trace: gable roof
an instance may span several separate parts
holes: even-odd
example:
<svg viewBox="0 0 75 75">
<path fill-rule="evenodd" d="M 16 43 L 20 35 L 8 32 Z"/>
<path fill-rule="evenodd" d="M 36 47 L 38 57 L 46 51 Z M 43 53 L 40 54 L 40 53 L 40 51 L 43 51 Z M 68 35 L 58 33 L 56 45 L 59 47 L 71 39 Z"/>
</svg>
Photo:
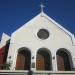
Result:
<svg viewBox="0 0 75 75">
<path fill-rule="evenodd" d="M 10 38 L 10 36 L 5 33 L 3 33 L 2 36 L 0 43 L 0 48 L 6 45 L 6 43 Z"/>
<path fill-rule="evenodd" d="M 32 19 L 26 23 L 21 27 L 12 33 L 12 35 L 17 32 L 21 29 L 25 27 L 29 24 L 36 20 L 40 17 L 43 17 L 54 24 L 59 28 L 65 32 L 69 37 L 70 35 L 71 40 L 73 45 L 75 45 L 75 39 L 74 34 L 73 34 L 70 32 L 65 28 L 55 21 L 50 17 L 43 12 L 40 13 Z"/>
</svg>

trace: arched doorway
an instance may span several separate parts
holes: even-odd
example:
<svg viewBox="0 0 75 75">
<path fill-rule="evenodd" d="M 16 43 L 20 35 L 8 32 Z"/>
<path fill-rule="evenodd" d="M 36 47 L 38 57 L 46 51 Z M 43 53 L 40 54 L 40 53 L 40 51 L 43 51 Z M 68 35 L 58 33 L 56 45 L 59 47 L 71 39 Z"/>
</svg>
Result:
<svg viewBox="0 0 75 75">
<path fill-rule="evenodd" d="M 62 48 L 63 49 L 59 49 L 56 54 L 57 58 L 57 66 L 59 71 L 71 71 L 72 67 L 72 60 L 70 52 L 69 53 L 66 49 Z"/>
<path fill-rule="evenodd" d="M 31 55 L 30 51 L 26 48 L 20 48 L 18 52 L 16 64 L 16 70 L 30 70 L 31 59 Z"/>
<path fill-rule="evenodd" d="M 51 70 L 52 66 L 52 61 L 51 54 L 49 50 L 45 48 L 42 48 L 38 50 L 36 58 L 36 69 L 39 70 Z"/>
</svg>

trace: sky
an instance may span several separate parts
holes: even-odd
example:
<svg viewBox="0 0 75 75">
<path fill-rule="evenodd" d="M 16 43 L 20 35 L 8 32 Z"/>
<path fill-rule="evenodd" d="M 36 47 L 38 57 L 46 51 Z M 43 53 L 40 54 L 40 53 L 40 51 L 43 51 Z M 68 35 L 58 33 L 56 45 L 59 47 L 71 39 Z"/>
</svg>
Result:
<svg viewBox="0 0 75 75">
<path fill-rule="evenodd" d="M 11 36 L 11 35 L 14 31 L 22 26 L 27 22 L 37 15 L 41 12 L 40 5 L 42 2 L 45 6 L 44 11 L 48 16 L 52 18 L 57 22 L 68 30 L 75 35 L 75 0 L 0 0 L 0 36 L 1 36 L 3 32 L 4 32 L 9 35 Z"/>
</svg>

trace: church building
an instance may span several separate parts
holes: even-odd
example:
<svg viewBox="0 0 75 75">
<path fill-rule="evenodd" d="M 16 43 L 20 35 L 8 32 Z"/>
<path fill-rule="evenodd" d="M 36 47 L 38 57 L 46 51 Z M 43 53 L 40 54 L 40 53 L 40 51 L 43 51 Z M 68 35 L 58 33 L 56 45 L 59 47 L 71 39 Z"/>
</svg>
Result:
<svg viewBox="0 0 75 75">
<path fill-rule="evenodd" d="M 36 16 L 28 22 L 18 29 L 11 34 L 11 37 L 7 36 L 9 35 L 3 34 L 0 45 L 0 57 L 1 59 L 0 64 L 4 64 L 4 62 L 10 62 L 10 70 L 24 70 L 41 71 L 71 71 L 75 70 L 75 38 L 73 34 L 59 24 L 51 18 L 45 13 L 44 12 L 42 8 L 42 11 Z M 3 67 L 0 67 L 0 69 L 3 69 Z"/>
</svg>

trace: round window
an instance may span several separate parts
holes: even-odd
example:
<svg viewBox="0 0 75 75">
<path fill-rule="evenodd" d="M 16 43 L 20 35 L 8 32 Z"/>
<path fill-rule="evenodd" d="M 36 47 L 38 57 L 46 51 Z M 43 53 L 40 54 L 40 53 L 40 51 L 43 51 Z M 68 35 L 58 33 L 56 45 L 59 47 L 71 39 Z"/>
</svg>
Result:
<svg viewBox="0 0 75 75">
<path fill-rule="evenodd" d="M 48 38 L 49 36 L 49 32 L 45 29 L 40 29 L 37 34 L 37 35 L 40 39 L 44 39 L 43 40 Z"/>
</svg>

